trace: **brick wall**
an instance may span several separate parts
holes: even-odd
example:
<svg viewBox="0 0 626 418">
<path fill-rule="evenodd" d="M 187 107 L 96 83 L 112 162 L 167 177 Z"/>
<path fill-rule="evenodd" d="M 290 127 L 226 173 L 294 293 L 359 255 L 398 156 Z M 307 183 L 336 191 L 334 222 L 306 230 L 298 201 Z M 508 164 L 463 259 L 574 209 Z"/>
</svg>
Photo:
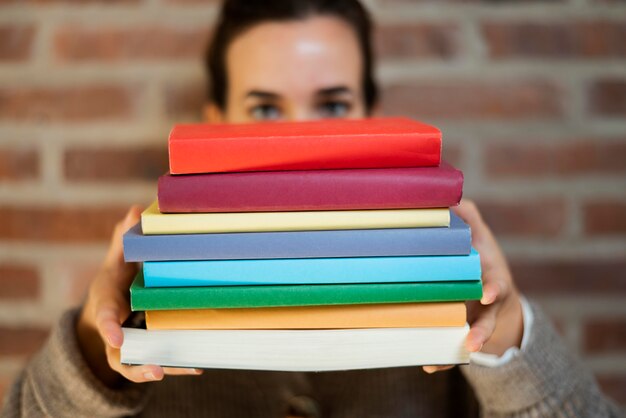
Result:
<svg viewBox="0 0 626 418">
<path fill-rule="evenodd" d="M 372 0 L 367 2 L 378 21 L 379 76 L 384 90 L 384 111 L 389 114 L 405 114 L 439 125 L 444 133 L 444 154 L 466 172 L 466 196 L 476 199 L 509 255 L 519 288 L 542 304 L 555 321 L 569 346 L 591 367 L 608 393 L 626 405 L 626 114 L 626 4 L 615 1 L 576 0 L 517 2 Z M 216 15 L 216 3 L 198 0 L 0 0 L 0 393 L 5 389 L 26 358 L 42 344 L 50 327 L 65 308 L 78 303 L 105 250 L 112 225 L 131 202 L 148 203 L 156 194 L 155 179 L 166 168 L 166 136 L 173 122 L 198 120 L 203 97 L 203 76 L 199 56 Z"/>
</svg>

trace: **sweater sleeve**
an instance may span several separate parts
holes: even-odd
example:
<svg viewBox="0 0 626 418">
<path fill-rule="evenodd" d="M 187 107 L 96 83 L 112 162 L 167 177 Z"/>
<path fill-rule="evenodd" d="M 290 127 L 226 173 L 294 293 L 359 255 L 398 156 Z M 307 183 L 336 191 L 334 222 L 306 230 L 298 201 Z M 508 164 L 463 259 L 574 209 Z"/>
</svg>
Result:
<svg viewBox="0 0 626 418">
<path fill-rule="evenodd" d="M 530 303 L 534 320 L 528 338 L 528 343 L 507 362 L 497 367 L 487 367 L 470 362 L 470 365 L 462 367 L 463 374 L 473 388 L 481 405 L 483 417 L 598 417 L 622 417 L 622 412 L 611 402 L 603 396 L 590 372 L 567 349 L 543 312 L 536 304 Z"/>
<path fill-rule="evenodd" d="M 78 346 L 76 331 L 76 323 L 79 310 L 70 310 L 64 314 L 41 351 L 36 354 L 19 376 L 9 391 L 2 412 L 2 417 L 34 417 L 49 416 L 53 417 L 86 416 L 93 418 L 117 417 L 134 415 L 143 409 L 147 393 L 146 385 L 129 384 L 119 389 L 114 390 L 107 387 L 91 372 Z"/>
</svg>

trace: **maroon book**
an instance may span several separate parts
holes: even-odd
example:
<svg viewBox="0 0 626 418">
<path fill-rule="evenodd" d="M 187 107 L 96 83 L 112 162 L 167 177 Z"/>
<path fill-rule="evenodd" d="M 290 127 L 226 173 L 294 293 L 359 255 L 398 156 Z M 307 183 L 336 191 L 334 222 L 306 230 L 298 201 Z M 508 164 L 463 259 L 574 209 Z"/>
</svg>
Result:
<svg viewBox="0 0 626 418">
<path fill-rule="evenodd" d="M 318 170 L 300 171 L 251 172 L 180 175 L 165 174 L 159 178 L 158 187 L 159 210 L 164 213 L 207 212 L 253 212 L 381 209 L 449 207 L 458 204 L 462 194 L 463 173 L 444 162 L 438 167 Z"/>
</svg>

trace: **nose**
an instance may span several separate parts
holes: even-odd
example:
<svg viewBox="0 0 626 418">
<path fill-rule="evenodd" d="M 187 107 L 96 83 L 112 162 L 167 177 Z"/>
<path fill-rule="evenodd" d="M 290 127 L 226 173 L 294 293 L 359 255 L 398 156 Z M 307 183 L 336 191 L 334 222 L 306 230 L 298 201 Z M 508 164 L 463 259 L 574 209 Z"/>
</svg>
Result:
<svg viewBox="0 0 626 418">
<path fill-rule="evenodd" d="M 291 110 L 288 115 L 288 120 L 293 121 L 307 121 L 316 120 L 320 118 L 310 107 L 302 105 L 297 105 L 299 106 L 294 106 Z"/>
</svg>

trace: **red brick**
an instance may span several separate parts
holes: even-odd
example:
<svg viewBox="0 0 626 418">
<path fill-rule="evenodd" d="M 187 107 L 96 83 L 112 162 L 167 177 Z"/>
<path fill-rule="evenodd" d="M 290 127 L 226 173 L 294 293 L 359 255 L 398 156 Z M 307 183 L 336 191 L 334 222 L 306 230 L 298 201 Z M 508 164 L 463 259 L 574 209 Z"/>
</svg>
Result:
<svg viewBox="0 0 626 418">
<path fill-rule="evenodd" d="M 622 406 L 626 406 L 626 375 L 610 375 L 603 374 L 595 376 L 604 394 L 608 395 L 610 397 L 616 402 Z"/>
<path fill-rule="evenodd" d="M 22 180 L 33 179 L 38 177 L 40 173 L 40 166 L 39 155 L 34 149 L 26 149 L 20 148 L 16 149 L 6 148 L 0 148 L 0 181 Z"/>
<path fill-rule="evenodd" d="M 490 56 L 494 58 L 508 58 L 513 57 L 536 58 L 601 58 L 626 57 L 626 22 L 616 22 L 607 20 L 585 21 L 573 21 L 569 20 L 564 22 L 551 22 L 547 23 L 531 22 L 490 22 L 483 24 L 482 29 L 483 35 L 488 45 Z"/>
<path fill-rule="evenodd" d="M 386 58 L 431 58 L 450 59 L 458 54 L 459 48 L 460 31 L 458 25 L 449 23 L 441 24 L 397 24 L 378 27 L 375 33 L 375 48 L 377 57 Z"/>
<path fill-rule="evenodd" d="M 5 356 L 21 356 L 26 357 L 31 355 L 41 347 L 45 341 L 49 333 L 48 329 L 29 327 L 12 328 L 5 326 L 0 326 L 0 355 Z"/>
<path fill-rule="evenodd" d="M 447 81 L 417 82 L 391 85 L 384 90 L 383 111 L 389 115 L 408 115 L 418 119 L 435 118 L 458 119 L 542 119 L 559 117 L 562 113 L 561 92 L 557 86 L 548 82 L 538 81 L 494 81 L 487 83 L 468 80 L 451 80 Z"/>
<path fill-rule="evenodd" d="M 609 79 L 596 81 L 590 88 L 589 93 L 588 104 L 590 112 L 595 115 L 612 117 L 610 116 L 626 116 L 626 80 Z"/>
<path fill-rule="evenodd" d="M 522 292 L 538 296 L 547 295 L 559 296 L 566 295 L 626 295 L 626 261 L 622 260 L 610 259 L 603 260 L 597 259 L 589 260 L 581 259 L 568 261 L 558 260 L 533 261 L 529 260 L 512 260 L 511 267 L 516 283 Z"/>
<path fill-rule="evenodd" d="M 558 198 L 540 198 L 527 201 L 506 202 L 494 201 L 479 201 L 478 206 L 485 221 L 497 237 L 502 237 L 506 236 L 519 237 L 553 238 L 559 236 L 563 229 L 566 222 L 566 209 L 564 201 Z"/>
<path fill-rule="evenodd" d="M 146 27 L 91 27 L 72 25 L 63 27 L 57 31 L 54 37 L 54 45 L 56 56 L 60 59 L 70 61 L 100 61 L 178 59 L 191 58 L 200 59 L 207 42 L 208 28 L 180 28 L 156 26 Z"/>
<path fill-rule="evenodd" d="M 11 301 L 20 300 L 33 300 L 38 298 L 40 293 L 40 280 L 38 272 L 36 268 L 29 266 L 14 264 L 0 264 L 0 300 L 7 300 Z"/>
<path fill-rule="evenodd" d="M 25 61 L 30 57 L 35 31 L 35 27 L 32 25 L 10 25 L 4 24 L 0 26 L 0 61 Z"/>
<path fill-rule="evenodd" d="M 621 352 L 626 351 L 626 318 L 600 318 L 586 321 L 583 328 L 584 336 L 584 348 L 586 353 L 591 354 L 604 354 L 612 352 Z"/>
<path fill-rule="evenodd" d="M 129 118 L 134 112 L 134 97 L 137 93 L 136 89 L 108 85 L 97 85 L 93 86 L 52 88 L 54 87 L 28 87 L 24 88 L 10 87 L 0 87 L 0 120 L 10 119 L 23 121 L 56 122 L 62 121 L 67 122 L 88 121 L 102 119 L 122 119 Z"/>
<path fill-rule="evenodd" d="M 622 235 L 626 234 L 626 202 L 622 201 L 614 201 L 607 200 L 603 201 L 595 201 L 585 204 L 583 208 L 584 214 L 584 226 L 586 234 L 595 236 L 600 235 L 606 236 L 609 235 Z"/>
<path fill-rule="evenodd" d="M 200 82 L 198 83 L 191 83 L 179 85 L 171 85 L 166 87 L 165 92 L 166 111 L 171 117 L 177 119 L 198 120 L 202 120 L 203 116 L 203 108 L 207 100 L 206 87 Z"/>
<path fill-rule="evenodd" d="M 64 162 L 65 176 L 70 181 L 106 181 L 121 182 L 129 180 L 135 180 L 154 181 L 168 170 L 168 156 L 166 146 L 161 147 L 119 148 L 76 148 L 66 151 Z"/>
<path fill-rule="evenodd" d="M 515 143 L 495 144 L 485 148 L 486 171 L 489 176 L 498 177 L 533 177 L 564 176 L 598 174 L 622 174 L 626 172 L 626 141 L 621 142 L 597 140 L 570 141 L 566 143 L 552 144 L 547 140 L 539 143 L 528 143 L 523 138 Z"/>
<path fill-rule="evenodd" d="M 6 5 L 17 4 L 24 5 L 24 4 L 40 6 L 53 5 L 59 5 L 76 6 L 96 4 L 104 4 L 108 5 L 115 4 L 137 4 L 142 2 L 145 0 L 0 0 L 0 5 Z"/>
<path fill-rule="evenodd" d="M 2 206 L 0 210 L 0 217 L 3 221 L 0 225 L 0 239 L 17 241 L 59 242 L 63 243 L 80 242 L 101 242 L 109 240 L 116 223 L 122 219 L 129 208 L 123 207 L 57 207 L 41 208 L 13 206 Z"/>
</svg>

